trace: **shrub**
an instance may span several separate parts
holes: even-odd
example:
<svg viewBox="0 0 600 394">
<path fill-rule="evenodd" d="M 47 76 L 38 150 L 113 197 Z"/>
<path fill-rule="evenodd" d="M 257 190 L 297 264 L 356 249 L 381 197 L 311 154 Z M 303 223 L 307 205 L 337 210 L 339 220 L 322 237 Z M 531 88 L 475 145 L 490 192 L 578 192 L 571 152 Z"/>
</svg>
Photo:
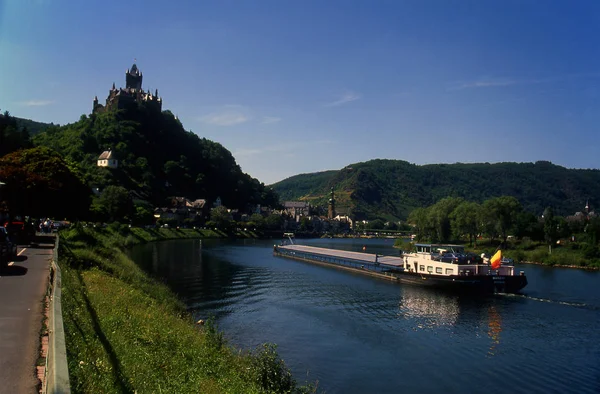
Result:
<svg viewBox="0 0 600 394">
<path fill-rule="evenodd" d="M 251 380 L 257 383 L 263 388 L 269 392 L 284 393 L 290 392 L 295 388 L 296 384 L 289 369 L 285 365 L 282 359 L 278 355 L 276 351 L 276 345 L 272 344 L 263 344 L 261 349 L 259 348 L 258 353 L 253 356 L 250 369 Z"/>
</svg>

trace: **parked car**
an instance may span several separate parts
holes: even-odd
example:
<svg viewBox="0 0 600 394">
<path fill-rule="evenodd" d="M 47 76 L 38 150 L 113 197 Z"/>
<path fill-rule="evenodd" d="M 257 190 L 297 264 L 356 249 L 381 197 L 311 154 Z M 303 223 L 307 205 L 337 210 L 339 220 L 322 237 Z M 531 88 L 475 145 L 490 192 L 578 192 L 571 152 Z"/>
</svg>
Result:
<svg viewBox="0 0 600 394">
<path fill-rule="evenodd" d="M 446 262 L 457 264 L 462 264 L 467 262 L 466 257 L 464 254 L 458 253 L 443 253 L 439 261 Z"/>
<path fill-rule="evenodd" d="M 465 254 L 465 255 L 467 262 L 467 263 L 474 264 L 481 264 L 483 263 L 483 259 L 480 255 L 470 252 L 469 252 Z"/>
<path fill-rule="evenodd" d="M 20 245 L 25 244 L 29 244 L 32 240 L 35 235 L 35 227 L 32 223 L 28 222 L 18 221 L 9 221 L 3 224 L 12 242 Z"/>
</svg>

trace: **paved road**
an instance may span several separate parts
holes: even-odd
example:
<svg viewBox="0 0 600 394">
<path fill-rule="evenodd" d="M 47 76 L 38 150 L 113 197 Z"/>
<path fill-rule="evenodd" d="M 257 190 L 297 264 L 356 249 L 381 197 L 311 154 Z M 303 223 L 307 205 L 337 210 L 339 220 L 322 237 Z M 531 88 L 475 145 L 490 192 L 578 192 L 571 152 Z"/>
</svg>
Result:
<svg viewBox="0 0 600 394">
<path fill-rule="evenodd" d="M 19 248 L 20 255 L 0 274 L 0 393 L 33 393 L 37 392 L 36 362 L 39 354 L 39 336 L 42 325 L 42 302 L 47 289 L 49 274 L 49 269 L 52 256 L 52 244 L 45 243 L 35 247 Z"/>
</svg>

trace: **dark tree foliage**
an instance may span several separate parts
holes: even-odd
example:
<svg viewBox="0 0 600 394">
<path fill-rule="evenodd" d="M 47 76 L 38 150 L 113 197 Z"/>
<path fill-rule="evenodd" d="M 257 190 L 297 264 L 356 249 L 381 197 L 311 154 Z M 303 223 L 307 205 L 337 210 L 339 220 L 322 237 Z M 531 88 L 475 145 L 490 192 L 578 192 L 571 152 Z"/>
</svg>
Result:
<svg viewBox="0 0 600 394">
<path fill-rule="evenodd" d="M 8 111 L 6 111 L 2 114 L 0 114 L 0 157 L 12 152 L 22 149 L 30 148 L 33 147 L 27 126 L 23 126 L 19 125 L 18 118 L 12 117 Z"/>
<path fill-rule="evenodd" d="M 126 221 L 132 217 L 134 208 L 132 199 L 127 189 L 120 186 L 111 185 L 104 189 L 99 199 L 99 203 L 108 216 L 108 221 L 112 222 L 115 221 Z"/>
<path fill-rule="evenodd" d="M 275 205 L 278 200 L 273 190 L 243 172 L 230 152 L 221 145 L 183 129 L 181 122 L 169 111 L 153 112 L 142 106 L 128 110 L 113 111 L 81 117 L 78 122 L 61 127 L 52 127 L 34 137 L 35 144 L 52 147 L 71 161 L 78 163 L 89 185 L 101 189 L 110 185 L 119 185 L 157 206 L 162 205 L 168 196 L 182 196 L 192 199 L 205 198 L 209 203 L 220 197 L 225 207 L 245 210 L 256 205 Z M 111 149 L 120 163 L 117 169 L 98 168 L 96 164 L 101 152 Z"/>
<path fill-rule="evenodd" d="M 39 122 L 28 119 L 15 117 L 16 122 L 19 129 L 27 129 L 30 136 L 33 136 L 55 125 L 53 123 L 49 123 Z"/>
<path fill-rule="evenodd" d="M 57 218 L 67 218 L 71 219 L 82 218 L 87 214 L 90 202 L 90 189 L 83 183 L 81 179 L 56 152 L 44 147 L 35 148 L 17 151 L 0 158 L 0 179 L 7 184 L 1 190 L 2 198 L 6 201 L 10 215 L 27 215 L 37 217 L 47 216 Z"/>
<path fill-rule="evenodd" d="M 565 216 L 580 210 L 588 199 L 593 206 L 597 202 L 592 199 L 600 194 L 600 170 L 569 169 L 542 161 L 534 163 L 496 163 L 415 165 L 401 160 L 372 160 L 367 162 L 353 164 L 340 170 L 298 175 L 272 185 L 276 192 L 285 200 L 309 199 L 312 203 L 326 205 L 330 189 L 333 185 L 337 197 L 349 196 L 347 200 L 338 205 L 342 211 L 359 220 L 380 218 L 395 219 L 405 219 L 414 208 L 431 206 L 446 197 L 460 197 L 480 204 L 489 199 L 502 196 L 511 196 L 517 199 L 524 210 L 540 216 L 546 206 L 553 206 L 558 214 Z"/>
</svg>

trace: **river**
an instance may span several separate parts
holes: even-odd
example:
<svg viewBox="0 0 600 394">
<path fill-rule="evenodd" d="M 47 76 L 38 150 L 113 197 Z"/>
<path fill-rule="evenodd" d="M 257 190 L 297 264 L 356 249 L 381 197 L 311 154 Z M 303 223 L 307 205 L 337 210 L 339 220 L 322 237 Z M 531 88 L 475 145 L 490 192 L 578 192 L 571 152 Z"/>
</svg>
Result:
<svg viewBox="0 0 600 394">
<path fill-rule="evenodd" d="M 277 343 L 279 353 L 300 383 L 318 381 L 318 389 L 331 393 L 542 393 L 600 393 L 600 272 L 529 265 L 517 266 L 527 273 L 529 284 L 520 295 L 499 295 L 480 297 L 449 294 L 412 285 L 398 284 L 349 272 L 272 256 L 273 241 L 257 240 L 222 241 L 177 240 L 138 246 L 131 251 L 132 257 L 154 275 L 164 279 L 176 293 L 180 295 L 196 318 L 205 319 L 212 315 L 230 343 L 238 348 L 252 349 L 266 342 Z M 370 253 L 397 254 L 390 239 L 315 239 L 296 242 L 309 245 L 359 251 L 365 246 Z"/>
</svg>

